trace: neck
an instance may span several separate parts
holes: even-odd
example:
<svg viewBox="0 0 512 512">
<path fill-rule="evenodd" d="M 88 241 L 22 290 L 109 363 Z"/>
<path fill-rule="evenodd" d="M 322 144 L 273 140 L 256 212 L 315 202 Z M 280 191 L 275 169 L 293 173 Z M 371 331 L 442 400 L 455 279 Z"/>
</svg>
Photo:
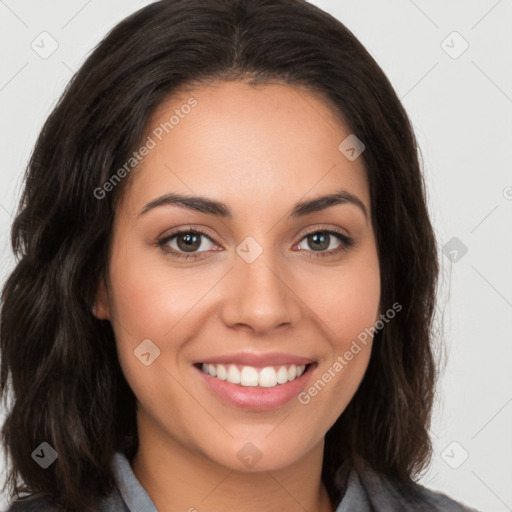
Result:
<svg viewBox="0 0 512 512">
<path fill-rule="evenodd" d="M 230 509 L 239 512 L 260 512 L 264 510 L 270 512 L 295 509 L 319 512 L 332 512 L 334 507 L 330 503 L 326 489 L 321 479 L 323 452 L 323 440 L 308 453 L 288 467 L 274 470 L 243 472 L 220 465 L 196 451 L 190 450 L 181 443 L 142 421 L 139 425 L 139 447 L 131 465 L 135 475 L 150 497 L 159 512 L 170 512 L 181 511 L 196 512 L 202 510 L 213 512 L 223 512 Z"/>
</svg>

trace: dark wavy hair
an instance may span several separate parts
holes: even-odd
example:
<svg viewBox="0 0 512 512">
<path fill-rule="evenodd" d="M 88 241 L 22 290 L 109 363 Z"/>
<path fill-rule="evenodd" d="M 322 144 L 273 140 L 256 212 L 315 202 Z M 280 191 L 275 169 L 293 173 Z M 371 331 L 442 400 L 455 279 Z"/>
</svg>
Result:
<svg viewBox="0 0 512 512">
<path fill-rule="evenodd" d="M 113 176 L 143 140 L 150 119 L 156 108 L 180 89 L 214 81 L 247 80 L 251 84 L 284 83 L 319 95 L 366 147 L 362 157 L 369 178 L 372 216 L 381 271 L 381 312 L 397 302 L 404 308 L 375 337 L 369 367 L 353 399 L 326 435 L 322 477 L 332 500 L 338 498 L 333 476 L 344 460 L 360 458 L 381 473 L 411 484 L 429 462 L 432 450 L 428 432 L 433 402 L 436 371 L 432 345 L 438 262 L 436 241 L 429 217 L 417 143 L 409 118 L 383 71 L 352 33 L 335 18 L 303 0 L 162 0 L 144 7 L 119 23 L 97 46 L 72 79 L 42 129 L 28 164 L 21 201 L 12 228 L 12 246 L 18 261 L 2 290 L 0 395 L 8 412 L 1 433 L 9 469 L 4 486 L 12 499 L 28 494 L 42 496 L 57 507 L 74 510 L 92 510 L 115 486 L 111 459 L 115 450 L 124 450 L 131 458 L 137 449 L 136 400 L 120 369 L 111 322 L 97 319 L 92 313 L 98 282 L 108 269 L 108 253 L 115 207 L 129 177 L 101 200 L 93 193 Z M 58 452 L 58 461 L 45 470 L 33 462 L 31 452 L 46 440 Z"/>
</svg>

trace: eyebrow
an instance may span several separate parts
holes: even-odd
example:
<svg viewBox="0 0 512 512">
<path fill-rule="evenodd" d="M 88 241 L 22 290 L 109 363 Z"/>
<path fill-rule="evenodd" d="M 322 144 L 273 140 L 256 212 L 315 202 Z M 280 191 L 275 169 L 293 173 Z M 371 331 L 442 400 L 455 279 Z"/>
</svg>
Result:
<svg viewBox="0 0 512 512">
<path fill-rule="evenodd" d="M 234 216 L 230 207 L 225 203 L 202 196 L 193 196 L 175 193 L 170 193 L 159 197 L 146 204 L 138 216 L 144 215 L 151 210 L 162 206 L 175 205 L 195 211 L 224 218 L 233 218 Z M 293 207 L 289 214 L 289 218 L 297 218 L 341 204 L 352 204 L 358 207 L 362 211 L 367 221 L 368 217 L 368 212 L 363 202 L 356 196 L 344 189 L 342 189 L 334 193 L 318 197 L 313 199 L 296 203 Z"/>
</svg>

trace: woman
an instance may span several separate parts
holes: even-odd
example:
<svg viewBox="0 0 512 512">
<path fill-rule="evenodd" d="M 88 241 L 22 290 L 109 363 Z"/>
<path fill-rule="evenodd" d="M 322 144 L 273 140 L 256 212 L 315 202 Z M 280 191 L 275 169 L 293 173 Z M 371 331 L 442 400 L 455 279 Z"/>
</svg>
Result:
<svg viewBox="0 0 512 512">
<path fill-rule="evenodd" d="M 20 260 L 5 285 L 2 296 L 0 389 L 5 400 L 11 387 L 14 398 L 1 433 L 12 465 L 6 483 L 13 501 L 11 510 L 157 511 L 286 510 L 470 510 L 447 497 L 418 486 L 413 480 L 429 461 L 431 446 L 428 434 L 436 371 L 430 344 L 438 268 L 436 244 L 427 210 L 415 139 L 409 120 L 388 80 L 366 50 L 340 22 L 303 0 L 164 0 L 141 9 L 112 30 L 78 71 L 44 126 L 30 161 L 21 205 L 13 226 L 13 247 Z"/>
</svg>

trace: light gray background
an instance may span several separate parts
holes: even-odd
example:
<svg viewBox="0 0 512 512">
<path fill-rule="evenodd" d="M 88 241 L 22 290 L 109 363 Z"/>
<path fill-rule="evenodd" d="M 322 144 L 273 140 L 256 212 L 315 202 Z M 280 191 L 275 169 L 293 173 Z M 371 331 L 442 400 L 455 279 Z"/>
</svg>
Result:
<svg viewBox="0 0 512 512">
<path fill-rule="evenodd" d="M 420 482 L 484 511 L 512 511 L 512 206 L 512 2 L 508 0 L 467 1 L 373 0 L 316 0 L 312 2 L 337 17 L 360 39 L 389 77 L 412 120 L 422 152 L 432 218 L 441 247 L 448 243 L 446 255 L 440 250 L 442 269 L 438 323 L 445 339 L 446 365 L 441 381 L 432 433 L 435 450 L 433 463 Z M 0 0 L 0 156 L 0 284 L 14 264 L 7 240 L 25 166 L 43 122 L 75 70 L 108 30 L 129 13 L 151 2 L 131 0 Z M 44 60 L 31 47 L 31 42 L 50 49 L 50 39 L 40 41 L 45 30 L 59 43 L 56 51 Z"/>
</svg>

